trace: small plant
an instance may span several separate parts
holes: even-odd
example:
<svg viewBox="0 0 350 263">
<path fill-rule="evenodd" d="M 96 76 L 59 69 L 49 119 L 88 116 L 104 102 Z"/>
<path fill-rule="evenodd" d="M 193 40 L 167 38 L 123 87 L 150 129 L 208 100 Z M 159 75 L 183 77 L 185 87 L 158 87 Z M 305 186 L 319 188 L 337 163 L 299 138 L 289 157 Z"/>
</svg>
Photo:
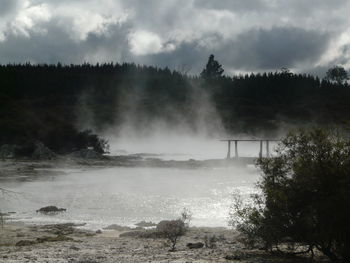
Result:
<svg viewBox="0 0 350 263">
<path fill-rule="evenodd" d="M 2 212 L 1 211 L 0 209 L 0 223 L 2 230 L 4 226 L 4 217 Z"/>
<path fill-rule="evenodd" d="M 263 203 L 260 196 L 256 194 L 250 196 L 250 197 L 254 204 L 248 203 L 243 202 L 242 196 L 240 192 L 236 192 L 232 194 L 233 199 L 233 203 L 230 209 L 229 218 L 228 224 L 242 234 L 239 239 L 246 247 L 251 248 L 255 248 L 265 246 L 262 241 L 261 236 L 260 229 L 255 226 L 258 222 L 259 218 L 257 218 L 260 214 L 263 208 Z M 265 237 L 265 243 L 268 239 L 268 236 Z"/>
<path fill-rule="evenodd" d="M 162 237 L 166 238 L 170 241 L 171 245 L 171 247 L 170 251 L 175 251 L 175 247 L 177 242 L 180 237 L 181 236 L 185 234 L 187 230 L 187 228 L 183 220 L 179 219 L 175 220 L 164 220 L 158 223 L 156 230 Z"/>
<path fill-rule="evenodd" d="M 181 216 L 180 220 L 182 220 L 185 224 L 188 229 L 190 223 L 192 219 L 192 212 L 187 208 L 183 208 L 182 213 L 181 211 Z"/>
<path fill-rule="evenodd" d="M 185 208 L 184 208 L 181 213 L 180 218 L 175 220 L 164 220 L 158 223 L 157 227 L 156 228 L 156 232 L 159 236 L 169 239 L 167 240 L 171 243 L 171 247 L 170 251 L 175 251 L 176 244 L 180 237 L 181 236 L 185 234 L 189 227 L 190 222 L 192 218 L 192 213 L 189 209 Z"/>
<path fill-rule="evenodd" d="M 215 235 L 211 236 L 205 235 L 204 238 L 204 243 L 206 248 L 210 248 L 213 249 L 217 247 L 216 244 L 217 240 L 218 240 L 216 236 Z"/>
</svg>

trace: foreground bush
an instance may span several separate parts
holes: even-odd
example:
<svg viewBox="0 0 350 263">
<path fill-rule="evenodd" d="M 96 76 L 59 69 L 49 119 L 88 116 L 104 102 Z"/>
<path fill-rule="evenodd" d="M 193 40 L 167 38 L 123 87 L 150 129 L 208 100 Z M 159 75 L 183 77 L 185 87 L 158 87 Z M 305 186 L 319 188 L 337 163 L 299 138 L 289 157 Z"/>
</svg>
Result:
<svg viewBox="0 0 350 263">
<path fill-rule="evenodd" d="M 258 186 L 262 194 L 254 196 L 255 206 L 251 207 L 235 207 L 235 215 L 239 218 L 234 218 L 233 223 L 241 232 L 245 234 L 251 244 L 258 242 L 263 243 L 266 249 L 279 249 L 288 243 L 288 247 L 294 252 L 300 252 L 300 247 L 306 248 L 305 252 L 311 252 L 311 256 L 316 248 L 333 261 L 350 262 L 350 222 L 349 218 L 350 198 L 350 141 L 337 135 L 318 129 L 310 131 L 301 131 L 289 134 L 282 142 L 277 151 L 277 157 L 258 159 L 258 165 L 264 174 Z"/>
<path fill-rule="evenodd" d="M 184 208 L 179 219 L 173 220 L 162 220 L 157 224 L 155 229 L 146 229 L 140 228 L 144 230 L 136 230 L 120 234 L 120 237 L 130 237 L 151 238 L 164 238 L 168 240 L 170 244 L 170 251 L 175 251 L 175 247 L 181 236 L 185 235 L 185 234 L 189 228 L 189 225 L 192 218 L 192 212 L 188 209 Z M 154 224 L 150 222 L 145 222 L 143 221 L 139 223 L 146 223 L 146 225 L 154 226 Z"/>
<path fill-rule="evenodd" d="M 170 241 L 171 245 L 171 247 L 170 251 L 175 251 L 175 247 L 177 242 L 180 237 L 181 236 L 185 234 L 187 230 L 187 228 L 183 220 L 179 219 L 175 220 L 164 220 L 158 223 L 157 227 L 156 228 L 156 232 L 160 234 L 162 237 L 166 238 Z"/>
</svg>

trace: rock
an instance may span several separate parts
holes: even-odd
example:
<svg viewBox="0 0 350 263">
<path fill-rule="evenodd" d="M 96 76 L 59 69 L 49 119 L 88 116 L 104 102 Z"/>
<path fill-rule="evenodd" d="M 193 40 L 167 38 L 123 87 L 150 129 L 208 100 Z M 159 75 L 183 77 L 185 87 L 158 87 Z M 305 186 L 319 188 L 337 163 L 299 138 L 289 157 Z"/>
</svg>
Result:
<svg viewBox="0 0 350 263">
<path fill-rule="evenodd" d="M 71 249 L 77 251 L 81 249 L 77 247 L 73 245 L 69 247 Z"/>
<path fill-rule="evenodd" d="M 103 233 L 102 232 L 101 230 L 98 230 L 94 233 L 99 234 Z"/>
<path fill-rule="evenodd" d="M 47 147 L 42 143 L 41 142 L 37 142 L 35 145 L 34 152 L 33 150 L 32 157 L 33 159 L 44 160 L 49 160 L 54 159 L 57 157 L 56 154 Z"/>
<path fill-rule="evenodd" d="M 31 240 L 21 240 L 14 245 L 19 246 L 28 246 L 36 244 L 38 242 Z"/>
<path fill-rule="evenodd" d="M 56 235 L 69 235 L 75 233 L 77 233 L 77 230 L 73 227 L 77 226 L 73 223 L 66 223 L 64 224 L 55 224 L 42 226 L 41 229 L 45 229 L 45 233 L 46 232 Z"/>
<path fill-rule="evenodd" d="M 204 243 L 200 242 L 195 242 L 197 243 L 187 243 L 187 244 L 186 246 L 190 249 L 197 249 L 202 248 L 204 247 Z"/>
<path fill-rule="evenodd" d="M 241 252 L 237 252 L 237 253 L 231 255 L 227 255 L 226 254 L 225 259 L 230 260 L 241 260 L 247 258 L 247 255 L 246 254 Z"/>
<path fill-rule="evenodd" d="M 135 225 L 142 228 L 147 227 L 153 227 L 158 225 L 152 222 L 140 221 L 142 222 L 140 222 L 136 224 Z"/>
<path fill-rule="evenodd" d="M 130 231 L 131 229 L 130 227 L 122 226 L 115 224 L 111 224 L 113 225 L 110 225 L 102 229 L 109 230 L 124 231 Z"/>
<path fill-rule="evenodd" d="M 267 263 L 269 262 L 264 259 L 256 259 L 252 262 L 255 263 Z"/>
<path fill-rule="evenodd" d="M 69 237 L 63 235 L 59 235 L 55 237 L 50 237 L 46 236 L 39 238 L 36 239 L 36 242 L 39 243 L 50 242 L 67 241 L 73 241 L 73 239 Z"/>
<path fill-rule="evenodd" d="M 129 231 L 133 229 L 127 226 L 123 226 L 115 224 L 111 225 L 110 225 L 102 229 L 109 230 L 124 231 Z"/>
<path fill-rule="evenodd" d="M 157 232 L 157 231 L 152 229 L 150 230 L 144 230 L 144 229 L 140 231 L 133 231 L 125 232 L 119 235 L 119 237 L 124 237 L 141 238 L 151 238 L 155 239 L 156 238 L 161 238 L 165 236 L 161 233 Z"/>
<path fill-rule="evenodd" d="M 69 155 L 71 157 L 75 158 L 92 159 L 105 159 L 105 157 L 101 154 L 91 149 L 83 149 L 74 152 Z"/>
<path fill-rule="evenodd" d="M 41 243 L 48 242 L 68 241 L 75 241 L 71 238 L 63 235 L 59 235 L 55 237 L 49 236 L 51 237 L 47 236 L 36 238 L 36 240 L 22 240 L 16 243 L 15 245 L 18 246 L 28 246 Z"/>
<path fill-rule="evenodd" d="M 67 210 L 63 208 L 59 208 L 55 206 L 45 206 L 47 207 L 43 207 L 38 210 L 36 210 L 36 212 L 45 213 L 53 213 L 64 212 Z"/>
</svg>

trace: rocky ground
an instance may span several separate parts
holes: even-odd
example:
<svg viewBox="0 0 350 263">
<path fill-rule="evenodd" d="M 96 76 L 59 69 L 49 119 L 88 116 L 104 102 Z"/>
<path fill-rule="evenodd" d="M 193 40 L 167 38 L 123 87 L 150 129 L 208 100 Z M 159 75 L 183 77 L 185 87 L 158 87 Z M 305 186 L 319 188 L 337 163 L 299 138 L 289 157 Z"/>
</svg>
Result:
<svg viewBox="0 0 350 263">
<path fill-rule="evenodd" d="M 168 240 L 161 238 L 147 238 L 136 235 L 125 234 L 128 230 L 116 227 L 112 230 L 103 230 L 96 233 L 80 229 L 72 224 L 36 226 L 17 223 L 7 223 L 0 231 L 0 262 L 77 262 L 81 263 L 108 262 L 185 262 L 277 262 L 307 262 L 307 259 L 292 256 L 272 255 L 257 249 L 245 249 L 243 244 L 239 242 L 239 236 L 234 231 L 222 228 L 190 228 L 185 236 L 181 237 L 176 246 L 176 251 L 170 253 Z M 210 237 L 215 235 L 216 239 L 211 248 L 206 247 L 195 249 L 189 249 L 186 245 L 190 243 L 200 242 L 204 243 L 205 236 Z"/>
</svg>

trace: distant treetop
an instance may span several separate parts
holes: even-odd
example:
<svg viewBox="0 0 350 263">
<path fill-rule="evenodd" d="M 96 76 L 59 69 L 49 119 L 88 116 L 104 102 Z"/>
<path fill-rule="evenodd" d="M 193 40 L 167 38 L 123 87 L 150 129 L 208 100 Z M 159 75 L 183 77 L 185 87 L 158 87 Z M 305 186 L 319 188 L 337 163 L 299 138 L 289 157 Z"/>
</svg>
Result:
<svg viewBox="0 0 350 263">
<path fill-rule="evenodd" d="M 203 78 L 207 80 L 212 80 L 217 79 L 221 77 L 224 71 L 221 64 L 216 60 L 215 61 L 214 56 L 212 53 L 209 57 L 208 61 L 205 68 L 203 70 L 200 75 Z"/>
<path fill-rule="evenodd" d="M 330 81 L 335 82 L 338 84 L 344 84 L 348 79 L 349 81 L 349 74 L 343 67 L 339 66 L 334 66 L 327 71 L 326 75 L 326 79 Z"/>
</svg>

